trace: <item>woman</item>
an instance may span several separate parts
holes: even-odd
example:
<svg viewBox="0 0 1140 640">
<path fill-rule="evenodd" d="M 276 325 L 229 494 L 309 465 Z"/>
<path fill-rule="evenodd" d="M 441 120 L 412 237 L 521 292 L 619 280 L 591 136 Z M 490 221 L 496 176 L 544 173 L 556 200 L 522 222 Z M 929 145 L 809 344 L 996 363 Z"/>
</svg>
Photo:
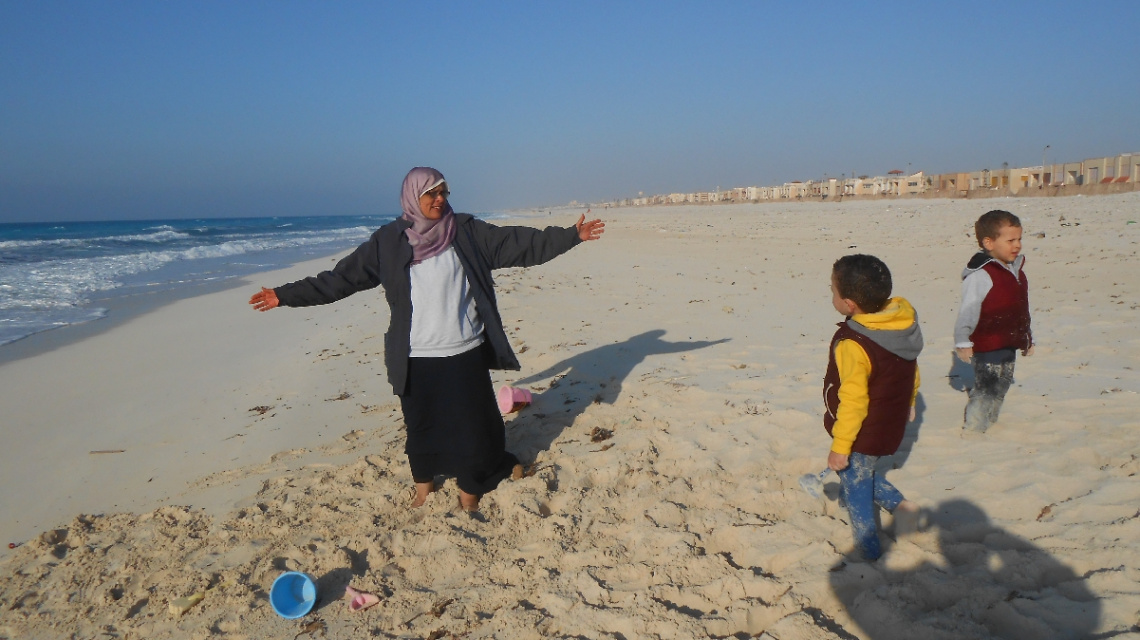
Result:
<svg viewBox="0 0 1140 640">
<path fill-rule="evenodd" d="M 468 511 L 478 510 L 479 498 L 512 473 L 519 460 L 505 449 L 505 427 L 496 403 L 489 369 L 521 369 L 505 333 L 496 301 L 491 271 L 498 268 L 531 266 L 547 262 L 584 241 L 600 239 L 605 225 L 599 220 L 585 221 L 584 214 L 572 228 L 497 227 L 467 214 L 455 214 L 448 201 L 450 193 L 443 175 L 432 168 L 416 167 L 405 176 L 401 195 L 402 217 L 382 227 L 330 271 L 273 289 L 263 288 L 249 300 L 258 312 L 281 306 L 300 307 L 331 303 L 357 292 L 383 285 L 392 316 L 385 338 L 385 363 L 389 382 L 400 399 L 407 430 L 406 448 L 416 491 L 412 506 L 421 506 L 434 489 L 435 475 L 454 475 L 460 490 L 459 506 Z"/>
</svg>

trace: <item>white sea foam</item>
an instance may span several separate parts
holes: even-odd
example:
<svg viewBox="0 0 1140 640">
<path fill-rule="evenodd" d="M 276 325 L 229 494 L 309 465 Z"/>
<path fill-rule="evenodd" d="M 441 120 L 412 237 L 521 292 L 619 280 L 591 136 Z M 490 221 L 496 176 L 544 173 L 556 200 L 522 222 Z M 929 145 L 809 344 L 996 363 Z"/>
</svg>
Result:
<svg viewBox="0 0 1140 640">
<path fill-rule="evenodd" d="M 92 308 L 92 302 L 117 292 L 150 291 L 156 287 L 170 289 L 224 279 L 263 268 L 281 265 L 283 256 L 305 257 L 306 251 L 345 248 L 369 236 L 373 227 L 312 228 L 290 223 L 269 225 L 223 223 L 179 228 L 166 224 L 138 227 L 138 233 L 102 233 L 84 237 L 13 239 L 0 240 L 0 340 L 0 345 L 44 329 L 98 319 L 106 313 L 102 308 Z M 258 255 L 254 261 L 234 260 L 242 255 Z M 58 232 L 77 233 L 74 228 L 59 227 Z"/>
<path fill-rule="evenodd" d="M 190 234 L 172 229 L 164 229 L 147 234 L 138 234 L 114 236 L 95 240 L 95 242 L 102 240 L 122 242 L 152 242 L 156 243 L 167 242 L 177 239 L 187 238 L 191 237 Z"/>
<path fill-rule="evenodd" d="M 77 239 L 64 238 L 60 239 L 15 240 L 0 241 L 0 250 L 8 250 L 13 251 L 19 249 L 50 247 L 85 246 L 90 244 L 90 239 Z"/>
<path fill-rule="evenodd" d="M 64 238 L 0 241 L 0 250 L 9 250 L 60 247 L 95 247 L 108 242 L 129 243 L 134 242 L 157 243 L 169 242 L 178 239 L 191 238 L 190 234 L 170 229 L 166 229 L 146 234 L 139 234 L 117 235 L 88 238 Z"/>
</svg>

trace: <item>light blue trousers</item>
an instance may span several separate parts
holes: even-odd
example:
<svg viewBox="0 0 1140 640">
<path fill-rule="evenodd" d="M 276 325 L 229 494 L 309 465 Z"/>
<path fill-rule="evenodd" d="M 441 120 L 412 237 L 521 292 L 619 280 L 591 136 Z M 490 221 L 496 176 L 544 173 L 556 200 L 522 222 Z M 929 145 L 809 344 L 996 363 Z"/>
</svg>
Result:
<svg viewBox="0 0 1140 640">
<path fill-rule="evenodd" d="M 845 505 L 848 513 L 856 546 L 866 560 L 872 561 L 882 556 L 875 516 L 875 504 L 892 513 L 905 498 L 885 477 L 885 474 L 876 471 L 875 467 L 879 457 L 852 452 L 849 457 L 849 467 L 837 473 L 840 479 L 840 498 Z"/>
</svg>

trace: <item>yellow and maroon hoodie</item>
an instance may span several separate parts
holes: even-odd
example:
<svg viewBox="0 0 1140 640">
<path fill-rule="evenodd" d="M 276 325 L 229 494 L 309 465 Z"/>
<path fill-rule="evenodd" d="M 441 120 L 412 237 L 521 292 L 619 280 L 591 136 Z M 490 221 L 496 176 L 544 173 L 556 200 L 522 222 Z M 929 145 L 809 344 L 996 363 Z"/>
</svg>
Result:
<svg viewBox="0 0 1140 640">
<path fill-rule="evenodd" d="M 841 324 L 832 339 L 823 392 L 825 405 L 824 427 L 833 440 L 831 451 L 846 455 L 854 452 L 875 456 L 891 455 L 896 452 L 903 437 L 911 408 L 914 404 L 920 381 L 917 359 L 924 343 L 914 307 L 902 297 L 895 297 L 879 312 L 853 315 Z"/>
</svg>

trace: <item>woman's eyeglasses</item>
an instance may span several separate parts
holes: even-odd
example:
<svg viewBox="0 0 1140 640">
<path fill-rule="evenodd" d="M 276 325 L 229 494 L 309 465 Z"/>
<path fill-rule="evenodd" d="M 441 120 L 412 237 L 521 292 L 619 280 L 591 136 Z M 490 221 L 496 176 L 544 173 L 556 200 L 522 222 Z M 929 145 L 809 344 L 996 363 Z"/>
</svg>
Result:
<svg viewBox="0 0 1140 640">
<path fill-rule="evenodd" d="M 438 188 L 430 190 L 424 193 L 421 197 L 427 197 L 434 201 L 437 197 L 441 197 L 446 200 L 450 195 L 450 191 L 442 187 L 438 187 Z"/>
</svg>

